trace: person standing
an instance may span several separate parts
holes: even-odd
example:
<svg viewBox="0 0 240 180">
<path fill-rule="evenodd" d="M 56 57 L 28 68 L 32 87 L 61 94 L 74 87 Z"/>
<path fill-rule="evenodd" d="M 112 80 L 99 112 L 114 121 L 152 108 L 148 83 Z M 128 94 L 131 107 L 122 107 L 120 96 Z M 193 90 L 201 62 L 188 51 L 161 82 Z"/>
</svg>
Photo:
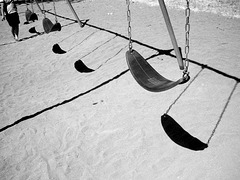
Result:
<svg viewBox="0 0 240 180">
<path fill-rule="evenodd" d="M 19 36 L 18 38 L 19 32 L 19 26 L 20 22 L 18 13 L 16 4 L 15 4 L 14 0 L 0 0 L 0 3 L 3 3 L 2 12 L 2 20 L 5 20 L 5 16 L 8 23 L 11 28 L 11 31 L 13 36 L 16 41 L 19 41 Z"/>
<path fill-rule="evenodd" d="M 0 3 L 0 16 L 2 16 L 2 12 L 1 5 Z"/>
</svg>

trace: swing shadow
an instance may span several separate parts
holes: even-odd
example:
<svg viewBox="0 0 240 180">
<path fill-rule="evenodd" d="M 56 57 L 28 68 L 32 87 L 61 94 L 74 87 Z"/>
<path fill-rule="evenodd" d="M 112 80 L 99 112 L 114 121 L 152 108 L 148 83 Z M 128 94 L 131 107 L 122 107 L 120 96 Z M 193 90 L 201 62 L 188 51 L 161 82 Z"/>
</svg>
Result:
<svg viewBox="0 0 240 180">
<path fill-rule="evenodd" d="M 205 64 L 202 64 L 196 61 L 189 59 L 189 63 L 190 62 L 199 66 L 203 68 L 205 68 L 223 76 L 234 80 L 238 82 L 240 82 L 240 78 L 235 76 L 233 76 L 224 72 L 214 68 Z M 145 44 L 139 41 L 132 39 L 132 42 L 143 46 L 156 51 L 165 55 L 176 58 L 176 56 L 172 54 L 171 53 L 172 50 L 164 50 L 156 48 L 150 45 Z M 84 25 L 87 26 L 100 30 L 113 34 L 124 39 L 129 40 L 129 38 L 123 35 L 116 32 L 93 25 L 88 23 L 89 19 L 87 19 Z M 71 18 L 66 17 L 56 14 L 56 16 L 66 20 L 72 21 L 73 23 L 77 23 L 77 20 L 75 20 Z M 45 12 L 50 14 L 55 15 L 54 13 L 49 12 L 49 10 L 44 10 Z M 84 22 L 83 20 L 82 22 Z"/>
<path fill-rule="evenodd" d="M 164 130 L 171 140 L 180 146 L 181 146 L 188 149 L 196 151 L 203 150 L 208 147 L 208 144 L 206 144 L 201 141 L 195 137 L 194 137 L 185 130 L 170 116 L 166 114 L 163 114 L 161 118 L 161 122 Z"/>
<path fill-rule="evenodd" d="M 28 37 L 25 37 L 19 40 L 19 41 L 23 41 L 34 38 L 38 36 L 40 36 L 44 34 L 44 32 L 38 32 L 38 33 Z"/>
<path fill-rule="evenodd" d="M 94 71 L 96 71 L 88 67 L 79 59 L 80 60 L 77 60 L 74 64 L 75 69 L 79 72 L 82 73 L 89 73 Z"/>
<path fill-rule="evenodd" d="M 29 29 L 29 32 L 33 34 L 33 35 L 19 39 L 19 41 L 14 41 L 1 44 L 0 43 L 0 47 L 3 46 L 12 44 L 16 43 L 30 39 L 31 39 L 44 34 L 44 32 L 40 32 L 36 31 L 35 27 L 33 27 Z"/>
<path fill-rule="evenodd" d="M 115 80 L 119 79 L 121 77 L 129 71 L 129 69 L 126 69 L 117 75 L 112 78 L 107 80 L 96 86 L 88 90 L 73 97 L 69 99 L 67 99 L 61 102 L 46 108 L 41 110 L 37 112 L 23 117 L 17 120 L 13 123 L 6 126 L 0 129 L 0 133 L 8 129 L 17 125 L 18 124 L 31 119 L 41 114 L 51 110 L 57 107 L 64 105 L 73 101 L 79 98 L 92 92 L 93 91 L 97 90 L 102 87 L 110 83 Z M 163 54 L 159 53 L 158 54 L 154 54 L 145 59 L 148 60 L 152 58 L 156 57 Z"/>
<path fill-rule="evenodd" d="M 209 139 L 207 144 L 204 143 L 192 136 L 179 125 L 173 118 L 166 117 L 165 118 L 163 114 L 163 120 L 161 121 L 164 129 L 168 136 L 176 143 L 181 146 L 195 151 L 200 150 L 207 148 L 212 137 L 213 136 L 218 124 L 216 126 L 212 133 L 211 137 Z M 30 115 L 25 116 L 21 118 L 13 123 L 6 126 L 0 129 L 0 132 L 4 131 L 22 122 L 26 121 L 35 117 L 54 108 L 64 105 L 71 102 L 104 86 L 115 80 L 116 80 L 125 74 L 130 70 L 128 69 L 123 71 L 119 74 L 90 89 L 85 92 L 79 94 L 69 99 L 67 99 L 60 103 L 53 105 L 35 113 Z M 176 56 L 170 53 L 174 49 L 168 50 L 162 50 L 149 45 L 143 43 L 136 40 L 132 40 L 132 42 L 136 43 L 143 46 L 157 51 L 157 54 L 155 54 L 145 59 L 148 60 L 157 56 L 161 55 L 165 55 L 177 58 L 176 57 Z M 189 62 L 197 65 L 203 68 L 205 68 L 228 78 L 233 79 L 238 82 L 236 84 L 240 82 L 240 78 L 233 76 L 214 68 L 209 66 L 205 64 L 202 64 L 198 62 L 193 60 L 189 60 Z M 128 37 L 122 35 L 116 32 L 99 27 L 86 23 L 87 26 L 108 32 L 124 39 L 128 40 Z M 29 38 L 31 38 L 36 36 L 38 35 L 34 35 Z M 79 61 L 80 66 L 82 62 Z M 218 123 L 220 122 L 221 118 L 220 118 Z M 75 22 L 77 21 L 73 20 L 71 20 Z M 68 20 L 71 19 L 67 18 Z M 173 132 L 174 129 L 174 134 Z"/>
<path fill-rule="evenodd" d="M 209 143 L 215 132 L 218 125 L 221 120 L 221 116 L 220 118 L 212 132 L 212 133 L 208 140 L 207 144 L 204 143 L 195 137 L 191 135 L 180 126 L 174 119 L 169 116 L 166 118 L 165 114 L 164 116 L 163 114 L 161 121 L 164 129 L 168 136 L 177 144 L 188 149 L 197 151 L 199 150 L 203 150 L 208 147 Z M 203 69 L 205 68 L 223 76 L 236 81 L 236 85 L 240 82 L 240 78 L 226 73 L 215 68 L 198 62 L 193 60 L 189 59 L 189 62 L 195 64 L 199 66 Z M 176 56 L 171 53 L 174 49 L 169 50 L 165 50 L 159 49 L 149 45 L 143 43 L 136 40 L 132 39 L 132 42 L 156 51 L 160 54 L 176 58 Z M 124 39 L 128 40 L 129 38 L 118 33 L 93 25 L 87 23 L 86 25 L 90 27 L 98 29 L 115 35 Z M 173 128 L 176 131 L 172 131 Z M 170 123 L 170 128 L 168 128 Z M 167 118 L 168 121 L 166 121 Z"/>
<path fill-rule="evenodd" d="M 82 27 L 86 26 L 90 27 L 103 31 L 107 32 L 111 34 L 113 34 L 126 40 L 129 40 L 129 38 L 123 35 L 118 33 L 111 30 L 105 29 L 101 27 L 96 26 L 88 23 L 89 19 L 85 19 L 87 20 L 81 20 L 81 22 L 82 22 L 84 26 Z M 152 46 L 148 45 L 136 40 L 132 39 L 132 42 L 135 43 L 136 43 L 145 47 L 155 50 L 160 53 L 162 53 L 166 55 L 171 55 L 169 50 L 164 50 L 156 48 Z M 72 21 L 74 23 L 78 23 L 77 20 L 67 17 L 65 17 L 61 15 L 56 14 L 57 17 L 67 20 Z M 44 10 L 44 12 L 54 15 L 55 15 L 55 14 L 49 11 Z"/>
</svg>

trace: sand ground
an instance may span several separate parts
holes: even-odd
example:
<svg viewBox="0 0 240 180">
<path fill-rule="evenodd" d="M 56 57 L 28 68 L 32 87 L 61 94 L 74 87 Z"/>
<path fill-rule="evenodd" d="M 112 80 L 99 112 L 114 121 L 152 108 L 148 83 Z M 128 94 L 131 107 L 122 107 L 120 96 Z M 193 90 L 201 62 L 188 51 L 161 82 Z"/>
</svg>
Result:
<svg viewBox="0 0 240 180">
<path fill-rule="evenodd" d="M 191 13 L 190 52 L 190 72 L 191 80 L 170 90 L 159 93 L 148 92 L 139 86 L 129 72 L 124 53 L 128 50 L 126 8 L 125 1 L 92 0 L 75 2 L 73 5 L 82 20 L 89 19 L 88 24 L 83 28 L 69 20 L 57 18 L 62 25 L 62 31 L 38 35 L 27 32 L 31 27 L 35 27 L 38 32 L 43 32 L 42 22 L 43 16 L 34 4 L 35 11 L 39 16 L 39 20 L 24 26 L 25 19 L 24 13 L 26 9 L 24 5 L 18 7 L 21 21 L 20 28 L 20 42 L 15 42 L 12 37 L 6 21 L 0 22 L 0 94 L 0 174 L 1 180 L 17 179 L 22 180 L 66 180 L 102 180 L 111 179 L 157 180 L 161 179 L 172 180 L 178 179 L 187 180 L 236 180 L 240 178 L 240 108 L 240 88 L 239 84 L 240 72 L 240 34 L 240 19 L 234 19 L 207 13 Z M 131 7 L 132 21 L 132 38 L 142 43 L 133 43 L 133 47 L 146 58 L 156 55 L 156 49 L 163 50 L 173 49 L 159 7 L 152 7 L 138 3 L 133 3 Z M 161 124 L 161 117 L 173 103 L 169 114 L 188 132 L 210 146 L 202 151 L 193 151 L 175 144 L 166 134 Z M 162 54 L 149 59 L 149 63 L 159 72 L 167 78 L 177 80 L 181 75 L 176 59 L 167 55 Z M 185 22 L 184 11 L 168 9 L 179 45 L 184 46 L 184 28 Z M 62 1 L 57 3 L 57 13 L 65 17 L 74 18 L 66 3 Z M 94 71 L 90 73 L 82 73 L 76 70 L 74 64 L 80 60 Z M 61 55 L 52 53 L 52 47 L 57 42 L 67 53 Z M 46 3 L 45 8 L 53 11 L 52 4 Z M 54 21 L 54 16 L 47 14 L 48 18 Z"/>
</svg>

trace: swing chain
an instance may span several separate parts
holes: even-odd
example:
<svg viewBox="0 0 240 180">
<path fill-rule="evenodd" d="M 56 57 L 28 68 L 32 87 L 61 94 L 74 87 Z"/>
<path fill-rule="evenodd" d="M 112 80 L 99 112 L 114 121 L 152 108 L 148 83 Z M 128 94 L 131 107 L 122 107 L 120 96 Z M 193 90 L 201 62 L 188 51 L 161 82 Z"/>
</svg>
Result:
<svg viewBox="0 0 240 180">
<path fill-rule="evenodd" d="M 34 13 L 33 2 L 30 1 L 31 5 L 32 12 Z"/>
<path fill-rule="evenodd" d="M 185 57 L 186 55 L 185 59 L 185 63 L 184 76 L 187 75 L 188 77 L 189 71 L 188 73 L 189 61 L 188 57 L 189 53 L 189 43 L 190 27 L 190 10 L 189 1 L 191 0 L 186 0 L 187 6 L 186 4 L 185 14 L 186 18 L 185 31 Z"/>
<path fill-rule="evenodd" d="M 130 0 L 126 0 L 127 8 L 127 16 L 128 26 L 128 30 L 129 44 L 129 50 L 131 53 L 132 49 L 132 41 L 131 26 L 131 17 L 130 4 Z"/>
<path fill-rule="evenodd" d="M 43 0 L 41 0 L 42 4 L 42 11 L 44 15 L 44 18 L 46 18 L 46 13 L 44 4 Z"/>
<path fill-rule="evenodd" d="M 53 5 L 55 16 L 55 22 L 59 22 L 57 20 L 56 9 L 55 5 L 55 1 L 53 0 Z"/>
<path fill-rule="evenodd" d="M 28 4 L 26 0 L 25 1 L 25 2 L 27 10 L 28 10 Z"/>
</svg>

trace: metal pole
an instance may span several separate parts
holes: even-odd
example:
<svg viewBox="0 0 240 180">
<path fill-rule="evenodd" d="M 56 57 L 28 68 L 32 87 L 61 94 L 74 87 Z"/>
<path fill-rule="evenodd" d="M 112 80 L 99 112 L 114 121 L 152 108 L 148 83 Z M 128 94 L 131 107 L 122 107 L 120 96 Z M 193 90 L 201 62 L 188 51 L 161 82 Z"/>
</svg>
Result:
<svg viewBox="0 0 240 180">
<path fill-rule="evenodd" d="M 66 0 L 72 12 L 77 20 L 79 25 L 80 25 L 81 29 L 83 26 L 83 24 L 80 20 L 74 9 L 69 0 Z"/>
<path fill-rule="evenodd" d="M 45 15 L 45 14 L 39 5 L 37 1 L 38 0 L 35 0 L 36 4 L 41 12 L 41 13 Z"/>
<path fill-rule="evenodd" d="M 168 31 L 169 34 L 171 39 L 172 44 L 174 48 L 175 53 L 177 58 L 180 69 L 183 70 L 184 68 L 182 57 L 176 40 L 174 32 L 172 26 L 168 13 L 166 7 L 164 0 L 158 0 L 159 2 L 160 7 L 166 24 Z"/>
</svg>

